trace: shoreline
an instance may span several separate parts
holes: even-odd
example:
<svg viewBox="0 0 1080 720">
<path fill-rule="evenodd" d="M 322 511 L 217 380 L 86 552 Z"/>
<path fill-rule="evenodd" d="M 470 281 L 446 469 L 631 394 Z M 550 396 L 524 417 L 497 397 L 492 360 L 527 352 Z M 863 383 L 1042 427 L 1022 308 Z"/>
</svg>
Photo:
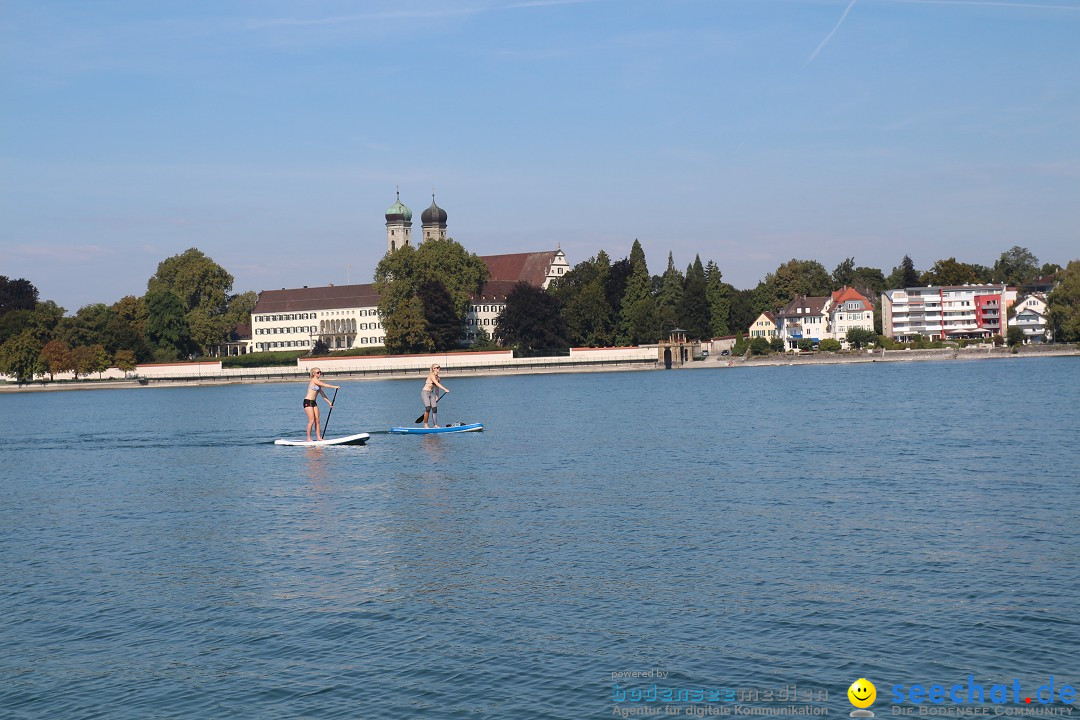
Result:
<svg viewBox="0 0 1080 720">
<path fill-rule="evenodd" d="M 822 365 L 885 363 L 935 362 L 1053 357 L 1080 357 L 1080 349 L 1073 344 L 1012 352 L 1010 348 L 996 348 L 990 352 L 983 348 L 872 351 L 859 354 L 847 353 L 815 353 L 771 355 L 746 358 L 742 357 L 718 356 L 690 362 L 676 370 L 710 369 L 723 370 L 754 367 L 778 367 Z M 211 386 L 295 382 L 307 375 L 291 369 L 276 375 L 213 378 L 208 377 L 145 379 L 112 379 L 29 383 L 25 384 L 7 383 L 0 385 L 0 393 L 138 389 L 162 387 Z M 666 369 L 659 363 L 651 364 L 578 365 L 567 363 L 543 367 L 530 366 L 454 369 L 454 377 L 605 372 L 640 372 Z M 337 373 L 330 377 L 353 381 L 414 380 L 418 372 L 404 369 L 398 372 L 374 374 L 354 371 Z"/>
</svg>

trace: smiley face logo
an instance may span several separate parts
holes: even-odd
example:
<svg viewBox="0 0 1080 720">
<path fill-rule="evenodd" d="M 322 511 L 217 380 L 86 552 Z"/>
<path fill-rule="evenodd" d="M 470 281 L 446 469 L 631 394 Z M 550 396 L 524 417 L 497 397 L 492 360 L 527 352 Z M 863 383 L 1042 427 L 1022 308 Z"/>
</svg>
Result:
<svg viewBox="0 0 1080 720">
<path fill-rule="evenodd" d="M 857 708 L 866 708 L 873 704 L 876 698 L 876 689 L 874 685 L 864 678 L 860 678 L 851 685 L 848 690 L 848 697 L 850 702 Z"/>
</svg>

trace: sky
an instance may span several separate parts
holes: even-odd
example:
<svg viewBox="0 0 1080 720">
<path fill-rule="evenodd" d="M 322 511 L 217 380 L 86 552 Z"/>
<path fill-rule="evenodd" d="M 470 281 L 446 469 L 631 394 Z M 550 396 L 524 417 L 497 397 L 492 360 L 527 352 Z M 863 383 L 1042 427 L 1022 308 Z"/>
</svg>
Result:
<svg viewBox="0 0 1080 720">
<path fill-rule="evenodd" d="M 652 273 L 661 273 L 671 252 L 677 267 L 714 259 L 730 284 L 747 289 L 790 258 L 819 260 L 830 271 L 846 257 L 888 273 L 907 253 L 921 270 L 946 257 L 988 265 L 1014 244 L 1028 248 L 1044 263 L 1080 258 L 1080 0 L 406 0 L 336 1 L 4 0 L 0 2 L 0 275 L 27 279 L 71 314 L 84 305 L 143 294 L 159 262 L 195 246 L 235 276 L 234 291 L 369 282 L 386 246 L 385 212 L 399 190 L 420 234 L 420 214 L 434 199 L 448 214 L 448 234 L 477 255 L 563 249 L 571 266 L 602 251 L 619 260 L 639 238 Z"/>
</svg>

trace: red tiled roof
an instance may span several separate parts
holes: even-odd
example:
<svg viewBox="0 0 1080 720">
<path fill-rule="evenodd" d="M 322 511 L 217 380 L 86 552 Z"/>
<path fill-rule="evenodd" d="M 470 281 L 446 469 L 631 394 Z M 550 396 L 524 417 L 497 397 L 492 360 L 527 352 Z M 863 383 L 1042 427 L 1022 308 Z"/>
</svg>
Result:
<svg viewBox="0 0 1080 720">
<path fill-rule="evenodd" d="M 480 256 L 489 269 L 491 281 L 508 281 L 513 283 L 524 281 L 538 287 L 542 286 L 546 279 L 548 270 L 556 255 L 556 251 L 543 251 L 545 252 L 522 253 Z"/>
<path fill-rule="evenodd" d="M 853 288 L 844 286 L 846 287 L 832 293 L 832 301 L 834 307 L 840 305 L 849 300 L 861 300 L 868 309 L 874 307 L 871 301 Z"/>
<path fill-rule="evenodd" d="M 471 295 L 470 299 L 474 301 L 495 300 L 505 300 L 512 290 L 518 284 L 516 281 L 498 280 L 491 280 L 485 284 L 480 294 L 476 295 Z"/>
<path fill-rule="evenodd" d="M 337 309 L 349 307 L 373 307 L 378 305 L 379 297 L 372 284 L 348 285 L 261 291 L 253 313 L 258 314 L 296 312 Z"/>
</svg>

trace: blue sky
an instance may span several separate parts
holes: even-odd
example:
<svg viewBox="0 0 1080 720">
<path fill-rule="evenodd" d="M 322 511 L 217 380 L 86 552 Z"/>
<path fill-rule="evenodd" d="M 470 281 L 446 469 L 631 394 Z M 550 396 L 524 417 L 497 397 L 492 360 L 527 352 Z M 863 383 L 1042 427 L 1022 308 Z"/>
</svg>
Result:
<svg viewBox="0 0 1080 720">
<path fill-rule="evenodd" d="M 384 214 L 397 187 L 417 218 L 433 192 L 449 217 L 449 234 L 478 255 L 564 248 L 572 265 L 604 249 L 617 260 L 640 238 L 653 273 L 663 271 L 669 250 L 679 267 L 713 258 L 733 285 L 749 288 L 787 259 L 818 259 L 831 271 L 845 256 L 888 272 L 907 253 L 921 269 L 946 256 L 987 265 L 1014 244 L 1061 265 L 1080 254 L 1080 0 L 617 0 L 239 1 L 191 2 L 2 0 L 0 15 L 0 274 L 28 279 L 67 310 L 141 293 L 162 259 L 196 246 L 236 276 L 236 291 L 368 281 L 385 248 Z"/>
</svg>

